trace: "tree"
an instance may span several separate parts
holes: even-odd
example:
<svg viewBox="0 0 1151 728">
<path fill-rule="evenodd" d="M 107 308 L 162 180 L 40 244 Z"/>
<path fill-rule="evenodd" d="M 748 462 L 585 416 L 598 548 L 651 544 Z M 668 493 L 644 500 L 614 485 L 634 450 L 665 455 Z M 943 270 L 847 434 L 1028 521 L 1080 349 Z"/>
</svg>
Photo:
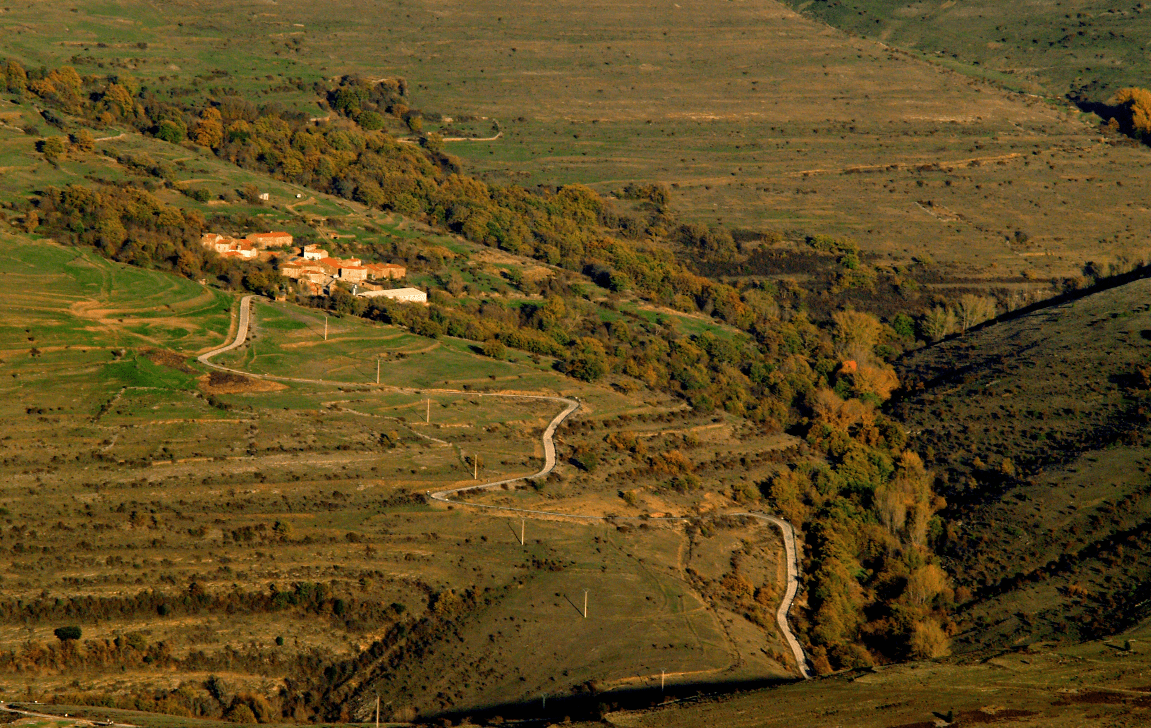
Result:
<svg viewBox="0 0 1151 728">
<path fill-rule="evenodd" d="M 882 331 L 882 327 L 876 318 L 867 313 L 848 310 L 835 312 L 832 317 L 835 325 L 833 333 L 838 354 L 843 358 L 865 362 L 871 358 L 876 344 Z"/>
<path fill-rule="evenodd" d="M 82 629 L 78 626 L 65 626 L 54 629 L 54 635 L 63 642 L 66 642 L 80 639 L 82 635 Z"/>
<path fill-rule="evenodd" d="M 439 134 L 433 132 L 422 136 L 420 140 L 421 145 L 430 152 L 436 154 L 443 152 L 444 148 L 444 138 Z"/>
<path fill-rule="evenodd" d="M 239 191 L 241 197 L 247 202 L 254 205 L 257 205 L 261 203 L 259 189 L 254 184 L 246 183 Z"/>
<path fill-rule="evenodd" d="M 994 318 L 996 311 L 996 307 L 994 299 L 967 294 L 962 296 L 955 310 L 960 332 L 978 324 Z"/>
<path fill-rule="evenodd" d="M 23 67 L 15 61 L 10 60 L 5 63 L 4 72 L 4 78 L 6 90 L 11 93 L 23 93 L 27 86 L 27 76 Z"/>
<path fill-rule="evenodd" d="M 94 148 L 95 141 L 90 131 L 86 129 L 81 129 L 71 136 L 71 142 L 76 149 L 83 152 L 91 152 Z"/>
<path fill-rule="evenodd" d="M 955 312 L 951 309 L 943 306 L 935 306 L 924 314 L 920 324 L 922 332 L 927 339 L 932 342 L 941 340 L 955 331 L 957 323 Z"/>
<path fill-rule="evenodd" d="M 1112 104 L 1120 109 L 1120 124 L 1124 132 L 1133 136 L 1151 135 L 1151 91 L 1142 88 L 1128 87 L 1119 90 L 1112 99 Z"/>
<path fill-rule="evenodd" d="M 213 148 L 221 145 L 224 138 L 224 128 L 220 111 L 214 107 L 208 107 L 202 113 L 193 127 L 192 134 L 192 141 L 198 145 Z"/>
<path fill-rule="evenodd" d="M 942 570 L 934 564 L 927 564 L 913 571 L 908 579 L 906 591 L 911 602 L 916 605 L 926 605 L 938 594 L 947 589 L 946 577 Z"/>
<path fill-rule="evenodd" d="M 356 121 L 364 130 L 371 131 L 382 129 L 384 125 L 384 118 L 380 113 L 369 111 L 365 111 L 356 116 Z"/>
<path fill-rule="evenodd" d="M 913 627 L 910 642 L 911 651 L 914 656 L 921 659 L 931 659 L 944 656 L 949 654 L 949 641 L 946 634 L 940 625 L 935 620 L 929 619 L 917 624 Z"/>
<path fill-rule="evenodd" d="M 570 358 L 565 361 L 567 374 L 577 379 L 590 382 L 595 381 L 603 377 L 607 373 L 606 355 L 603 345 L 596 339 L 589 337 L 583 337 L 577 343 L 573 350 Z"/>
<path fill-rule="evenodd" d="M 161 121 L 157 129 L 156 137 L 162 140 L 172 143 L 178 143 L 184 140 L 186 136 L 186 129 L 182 123 L 170 119 Z"/>
<path fill-rule="evenodd" d="M 65 153 L 65 147 L 63 139 L 59 137 L 49 137 L 40 143 L 40 151 L 48 161 L 55 163 Z"/>
<path fill-rule="evenodd" d="M 123 118 L 130 116 L 134 109 L 134 104 L 132 96 L 129 90 L 122 85 L 114 83 L 108 86 L 104 93 L 102 101 L 107 111 L 114 116 Z"/>
<path fill-rule="evenodd" d="M 506 349 L 505 345 L 496 339 L 492 339 L 483 343 L 482 348 L 483 355 L 496 359 L 503 359 L 506 355 Z"/>
<path fill-rule="evenodd" d="M 905 313 L 899 313 L 891 320 L 891 328 L 901 339 L 908 340 L 914 340 L 915 336 L 915 328 L 913 319 Z"/>
</svg>

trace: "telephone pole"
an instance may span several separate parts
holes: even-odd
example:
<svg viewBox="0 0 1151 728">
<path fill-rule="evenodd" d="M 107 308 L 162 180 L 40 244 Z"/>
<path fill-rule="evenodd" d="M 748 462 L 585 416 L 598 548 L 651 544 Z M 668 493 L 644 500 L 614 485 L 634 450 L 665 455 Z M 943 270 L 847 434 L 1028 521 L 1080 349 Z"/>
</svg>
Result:
<svg viewBox="0 0 1151 728">
<path fill-rule="evenodd" d="M 585 620 L 587 617 L 588 593 L 588 590 L 585 588 L 584 593 L 583 617 Z"/>
<path fill-rule="evenodd" d="M 380 698 L 377 694 L 376 701 L 375 722 L 376 728 L 379 728 L 380 703 Z"/>
<path fill-rule="evenodd" d="M 426 401 L 426 424 L 430 424 L 430 396 Z"/>
<path fill-rule="evenodd" d="M 380 381 L 380 360 L 378 356 L 377 358 L 377 367 L 376 380 L 376 384 L 379 385 Z"/>
<path fill-rule="evenodd" d="M 328 339 L 328 318 L 329 317 L 325 316 L 324 323 L 324 340 L 327 341 Z"/>
<path fill-rule="evenodd" d="M 474 480 L 478 480 L 478 455 L 473 455 L 473 466 L 474 470 L 473 477 Z"/>
<path fill-rule="evenodd" d="M 526 519 L 521 518 L 521 548 L 525 543 L 525 539 Z"/>
<path fill-rule="evenodd" d="M 665 670 L 661 668 L 661 694 L 665 693 L 664 692 L 665 684 Z"/>
</svg>

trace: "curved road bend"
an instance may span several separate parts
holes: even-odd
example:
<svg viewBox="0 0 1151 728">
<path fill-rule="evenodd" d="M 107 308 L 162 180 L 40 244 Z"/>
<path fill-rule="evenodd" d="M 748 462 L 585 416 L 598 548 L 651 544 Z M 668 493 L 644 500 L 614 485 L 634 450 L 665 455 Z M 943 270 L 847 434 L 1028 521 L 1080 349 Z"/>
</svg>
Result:
<svg viewBox="0 0 1151 728">
<path fill-rule="evenodd" d="M 481 393 L 442 389 L 438 392 L 496 397 L 550 401 L 563 404 L 564 408 L 550 422 L 542 436 L 545 457 L 543 467 L 535 474 L 433 492 L 429 494 L 433 500 L 459 505 L 518 513 L 527 516 L 554 517 L 603 521 L 608 519 L 603 516 L 554 512 L 451 500 L 451 496 L 465 492 L 487 490 L 546 476 L 554 470 L 557 461 L 554 440 L 554 434 L 559 425 L 581 407 L 579 401 L 568 398 L 541 395 Z M 781 531 L 786 557 L 787 586 L 776 615 L 777 625 L 791 649 L 801 675 L 805 680 L 811 677 L 806 656 L 801 645 L 788 624 L 787 617 L 799 588 L 799 558 L 794 529 L 786 520 L 767 514 L 742 512 L 721 515 L 749 517 L 774 524 Z M 338 382 L 254 374 L 214 364 L 210 360 L 214 357 L 237 348 L 245 343 L 249 329 L 252 294 L 241 298 L 237 331 L 233 342 L 196 357 L 200 363 L 211 368 L 260 379 L 335 386 L 362 385 L 362 382 Z M 686 517 L 668 516 L 646 520 L 687 521 Z M 637 517 L 612 517 L 612 520 L 643 520 Z M 413 389 L 395 388 L 399 391 L 417 391 Z"/>
</svg>

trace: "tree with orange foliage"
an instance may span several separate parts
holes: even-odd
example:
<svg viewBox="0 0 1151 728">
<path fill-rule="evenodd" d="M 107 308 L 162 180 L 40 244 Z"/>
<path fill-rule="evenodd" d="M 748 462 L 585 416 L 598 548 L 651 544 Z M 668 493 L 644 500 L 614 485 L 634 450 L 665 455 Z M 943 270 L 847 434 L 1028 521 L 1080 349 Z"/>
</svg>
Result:
<svg viewBox="0 0 1151 728">
<path fill-rule="evenodd" d="M 1111 100 L 1112 105 L 1116 107 L 1119 112 L 1118 118 L 1122 131 L 1131 136 L 1151 136 L 1151 91 L 1142 88 L 1128 87 L 1119 90 Z"/>
</svg>

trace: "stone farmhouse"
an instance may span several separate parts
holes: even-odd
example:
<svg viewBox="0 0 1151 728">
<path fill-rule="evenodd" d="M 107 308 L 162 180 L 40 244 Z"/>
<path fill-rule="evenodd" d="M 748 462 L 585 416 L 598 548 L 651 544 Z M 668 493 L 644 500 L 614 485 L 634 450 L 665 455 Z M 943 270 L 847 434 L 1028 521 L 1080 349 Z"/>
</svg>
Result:
<svg viewBox="0 0 1151 728">
<path fill-rule="evenodd" d="M 245 239 L 239 239 L 215 233 L 205 233 L 201 239 L 201 244 L 205 247 L 213 250 L 224 257 L 247 259 L 253 259 L 258 257 L 261 250 L 273 247 L 279 247 L 292 244 L 293 236 L 285 232 L 272 231 L 265 233 L 257 233 L 249 234 Z"/>
<path fill-rule="evenodd" d="M 401 289 L 379 290 L 374 290 L 359 292 L 355 295 L 362 297 L 369 298 L 383 297 L 402 302 L 427 303 L 427 296 L 426 292 L 413 288 L 399 288 Z"/>
<path fill-rule="evenodd" d="M 365 263 L 358 258 L 340 259 L 330 257 L 328 251 L 315 245 L 302 246 L 298 256 L 280 265 L 280 272 L 285 277 L 305 282 L 315 292 L 328 289 L 336 280 L 356 284 L 365 284 L 372 280 L 389 280 L 406 276 L 406 267 L 394 264 Z"/>
</svg>

